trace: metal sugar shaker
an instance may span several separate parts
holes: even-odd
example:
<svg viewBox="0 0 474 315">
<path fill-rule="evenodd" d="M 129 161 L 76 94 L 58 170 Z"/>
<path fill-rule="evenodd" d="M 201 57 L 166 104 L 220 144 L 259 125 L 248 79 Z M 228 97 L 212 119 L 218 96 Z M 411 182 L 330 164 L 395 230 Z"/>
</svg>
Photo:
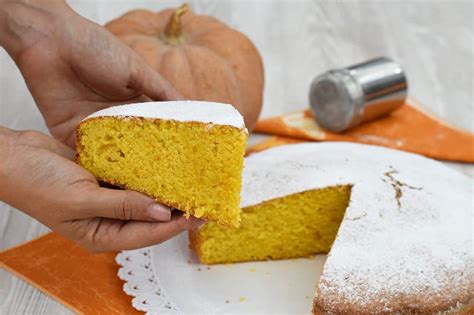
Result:
<svg viewBox="0 0 474 315">
<path fill-rule="evenodd" d="M 404 105 L 407 93 L 407 81 L 401 66 L 389 58 L 385 57 L 380 57 L 342 69 L 330 70 L 320 75 L 313 80 L 310 89 L 310 105 L 315 115 L 316 120 L 323 128 L 337 132 L 344 131 L 360 124 L 380 117 Z"/>
</svg>

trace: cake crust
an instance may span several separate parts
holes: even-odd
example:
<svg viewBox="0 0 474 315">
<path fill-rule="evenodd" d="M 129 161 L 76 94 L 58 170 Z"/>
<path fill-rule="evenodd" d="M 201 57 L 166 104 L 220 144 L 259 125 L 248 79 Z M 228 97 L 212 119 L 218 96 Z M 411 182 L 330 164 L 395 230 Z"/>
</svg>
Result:
<svg viewBox="0 0 474 315">
<path fill-rule="evenodd" d="M 319 288 L 314 299 L 312 311 L 314 315 L 337 314 L 352 314 L 356 315 L 375 314 L 415 314 L 420 315 L 443 314 L 457 314 L 455 315 L 473 314 L 474 310 L 474 300 L 467 291 L 462 294 L 458 294 L 458 292 L 448 291 L 442 293 L 449 296 L 456 297 L 449 301 L 438 296 L 434 296 L 428 293 L 424 293 L 412 294 L 398 297 L 394 296 L 380 294 L 380 300 L 370 302 L 363 305 L 355 305 L 342 300 L 338 300 L 337 296 L 331 297 L 318 295 Z M 391 300 L 396 300 L 398 303 L 391 303 L 389 308 L 386 303 Z"/>
</svg>

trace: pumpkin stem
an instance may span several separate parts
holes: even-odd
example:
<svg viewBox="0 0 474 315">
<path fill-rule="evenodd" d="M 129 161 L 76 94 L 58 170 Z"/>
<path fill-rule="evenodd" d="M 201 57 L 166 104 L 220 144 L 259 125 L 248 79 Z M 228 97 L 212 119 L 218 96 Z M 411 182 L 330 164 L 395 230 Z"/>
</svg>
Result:
<svg viewBox="0 0 474 315">
<path fill-rule="evenodd" d="M 181 17 L 187 12 L 189 8 L 187 3 L 185 3 L 176 9 L 168 23 L 165 29 L 164 33 L 166 42 L 173 45 L 179 45 L 182 41 L 182 30 Z"/>
</svg>

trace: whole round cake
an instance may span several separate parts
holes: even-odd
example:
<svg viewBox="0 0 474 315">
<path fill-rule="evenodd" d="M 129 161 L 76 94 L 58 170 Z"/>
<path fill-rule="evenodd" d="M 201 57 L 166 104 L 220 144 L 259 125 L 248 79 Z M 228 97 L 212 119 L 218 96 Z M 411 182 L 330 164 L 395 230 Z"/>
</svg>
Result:
<svg viewBox="0 0 474 315">
<path fill-rule="evenodd" d="M 379 147 L 338 142 L 285 145 L 252 155 L 245 159 L 242 188 L 242 223 L 239 229 L 226 229 L 211 223 L 190 234 L 191 244 L 202 262 L 214 263 L 298 257 L 310 250 L 318 252 L 330 251 L 314 297 L 313 312 L 337 314 L 398 313 L 429 314 L 441 312 L 456 312 L 466 307 L 474 297 L 473 217 L 473 186 L 471 180 L 435 161 L 417 155 Z M 336 224 L 333 246 L 326 247 L 321 229 L 330 224 Z M 312 242 L 321 243 L 320 247 L 312 247 Z M 321 224 L 314 230 L 310 229 L 314 224 Z M 328 211 L 338 215 L 329 216 Z M 329 208 L 332 203 L 338 207 Z"/>
</svg>

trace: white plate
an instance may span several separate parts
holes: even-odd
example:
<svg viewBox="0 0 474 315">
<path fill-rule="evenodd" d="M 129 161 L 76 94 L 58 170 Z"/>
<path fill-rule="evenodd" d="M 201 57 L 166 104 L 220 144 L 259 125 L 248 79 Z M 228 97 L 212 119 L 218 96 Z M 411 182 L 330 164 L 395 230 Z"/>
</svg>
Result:
<svg viewBox="0 0 474 315">
<path fill-rule="evenodd" d="M 316 284 L 320 276 L 326 255 L 318 255 L 313 258 L 296 259 L 276 261 L 256 262 L 208 266 L 199 264 L 196 258 L 189 249 L 187 234 L 183 234 L 162 244 L 151 248 L 151 255 L 152 267 L 159 287 L 171 302 L 180 312 L 193 313 L 300 313 L 310 313 Z"/>
</svg>

